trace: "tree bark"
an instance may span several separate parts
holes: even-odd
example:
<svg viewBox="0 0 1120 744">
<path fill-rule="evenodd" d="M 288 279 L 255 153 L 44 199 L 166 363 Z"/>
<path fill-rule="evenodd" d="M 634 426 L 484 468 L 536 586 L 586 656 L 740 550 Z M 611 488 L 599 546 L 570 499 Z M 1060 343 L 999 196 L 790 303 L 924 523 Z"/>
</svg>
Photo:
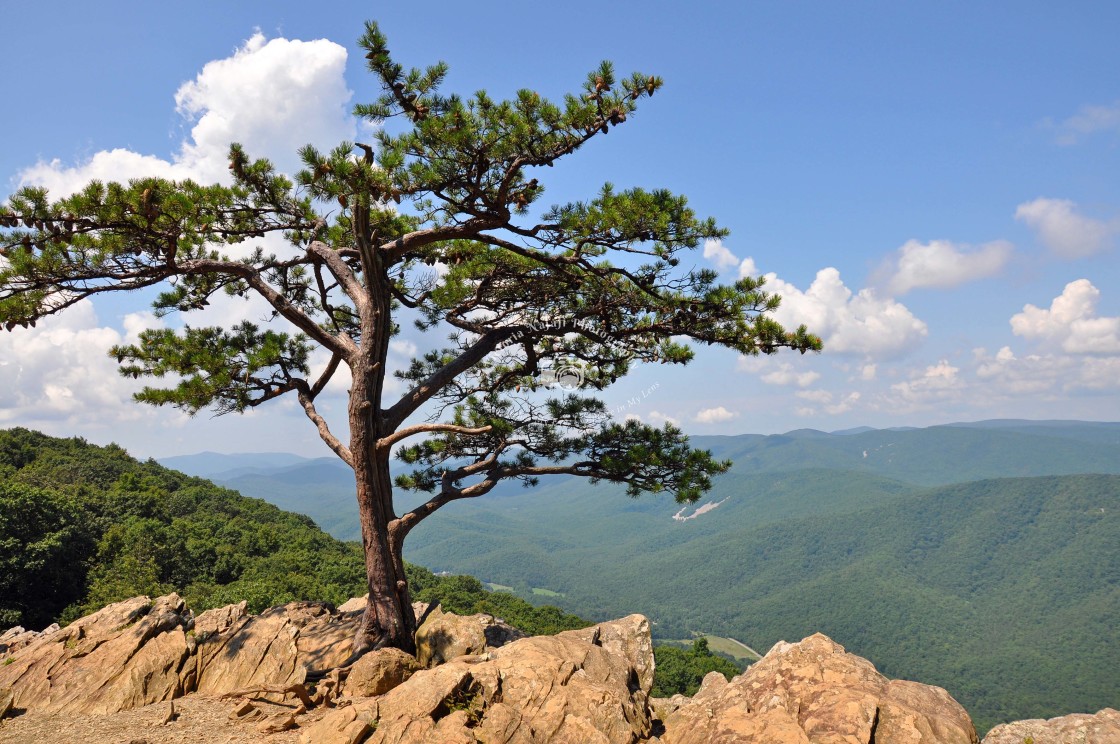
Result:
<svg viewBox="0 0 1120 744">
<path fill-rule="evenodd" d="M 369 457 L 370 462 L 355 468 L 358 502 L 369 594 L 365 611 L 354 640 L 355 653 L 386 647 L 396 647 L 408 653 L 415 653 L 416 618 L 412 608 L 402 554 L 403 534 L 392 508 L 392 487 L 389 475 L 387 458 Z"/>
<path fill-rule="evenodd" d="M 358 351 L 350 360 L 352 379 L 348 407 L 353 463 L 369 593 L 363 617 L 355 636 L 353 647 L 355 653 L 392 646 L 414 655 L 416 622 L 407 585 L 402 552 L 404 533 L 400 528 L 393 504 L 393 487 L 389 471 L 390 447 L 378 447 L 379 440 L 388 434 L 390 426 L 380 406 L 385 378 L 385 362 L 392 330 L 391 284 L 381 257 L 373 248 L 369 228 L 369 205 L 354 197 L 353 204 L 353 227 L 361 255 L 363 282 L 366 294 L 356 302 L 360 317 L 361 337 Z"/>
</svg>

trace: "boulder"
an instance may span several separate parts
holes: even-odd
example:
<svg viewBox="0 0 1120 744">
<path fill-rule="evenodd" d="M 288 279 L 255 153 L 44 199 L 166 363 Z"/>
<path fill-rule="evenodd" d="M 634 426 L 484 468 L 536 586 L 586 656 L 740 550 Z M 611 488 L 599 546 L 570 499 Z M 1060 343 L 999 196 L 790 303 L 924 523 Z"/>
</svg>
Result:
<svg viewBox="0 0 1120 744">
<path fill-rule="evenodd" d="M 525 636 L 523 632 L 488 614 L 461 616 L 444 612 L 437 606 L 416 631 L 417 659 L 423 667 L 432 667 L 463 655 L 479 654 L 488 648 L 497 648 Z"/>
<path fill-rule="evenodd" d="M 1048 720 L 1032 719 L 998 725 L 990 730 L 983 740 L 983 744 L 1021 744 L 1032 741 L 1037 744 L 1120 744 L 1120 711 L 1106 707 L 1095 714 L 1074 714 L 1053 718 Z"/>
<path fill-rule="evenodd" d="M 335 613 L 324 603 L 295 602 L 272 608 L 256 616 L 239 615 L 245 608 L 233 606 L 202 614 L 198 620 L 211 632 L 199 635 L 192 668 L 184 674 L 193 678 L 195 691 L 207 695 L 221 695 L 252 687 L 285 686 L 305 682 L 311 673 L 324 672 L 345 663 L 350 656 L 357 619 Z"/>
<path fill-rule="evenodd" d="M 174 698 L 185 692 L 180 681 L 180 672 L 192 653 L 186 633 L 192 626 L 193 618 L 177 594 L 153 599 L 139 597 L 112 604 L 58 632 L 42 636 L 10 657 L 11 663 L 0 665 L 0 687 L 11 687 L 14 692 L 14 706 L 52 712 L 112 713 Z"/>
<path fill-rule="evenodd" d="M 349 660 L 357 618 L 331 612 L 327 604 L 297 602 L 268 610 L 258 616 L 248 616 L 244 602 L 208 611 L 195 618 L 176 594 L 153 600 L 141 596 L 110 605 L 52 634 L 42 634 L 0 663 L 0 686 L 14 689 L 14 707 L 46 712 L 112 713 L 172 699 L 197 690 L 208 695 L 220 695 L 254 687 L 285 686 L 305 682 L 312 673 L 334 669 Z"/>
<path fill-rule="evenodd" d="M 228 631 L 248 616 L 246 601 L 208 610 L 199 615 L 195 618 L 194 629 L 196 637 L 203 639 Z"/>
<path fill-rule="evenodd" d="M 594 629 L 521 639 L 480 655 L 461 657 L 418 672 L 386 694 L 330 713 L 303 733 L 303 742 L 350 742 L 346 735 L 373 730 L 367 741 L 378 744 L 476 742 L 565 742 L 595 744 L 630 743 L 649 738 L 652 732 L 648 703 L 648 687 L 642 687 L 639 670 L 652 669 L 653 663 L 648 623 L 642 618 L 631 618 L 599 625 L 597 637 Z M 629 649 L 628 653 L 613 653 L 599 643 L 603 638 L 616 639 L 618 648 Z M 630 636 L 644 632 L 645 639 Z"/>
<path fill-rule="evenodd" d="M 699 693 L 664 719 L 664 744 L 714 744 L 718 742 L 749 741 L 758 744 L 786 744 L 792 742 L 820 744 L 977 744 L 977 736 L 966 711 L 942 689 L 912 682 L 892 681 L 879 674 L 869 661 L 845 652 L 843 647 L 819 633 L 796 644 L 781 642 L 743 674 L 728 682 L 707 678 Z"/>
<path fill-rule="evenodd" d="M 323 718 L 307 727 L 300 737 L 301 744 L 358 744 L 366 741 L 373 728 L 369 714 L 369 705 L 361 707 L 352 705 L 331 711 Z M 372 705 L 376 711 L 376 704 Z M 376 720 L 375 714 L 372 720 Z"/>
<path fill-rule="evenodd" d="M 353 597 L 337 607 L 338 611 L 342 613 L 358 612 L 363 611 L 367 605 L 368 594 L 360 597 Z"/>
<path fill-rule="evenodd" d="M 401 684 L 421 668 L 416 658 L 398 649 L 392 648 L 385 648 L 366 653 L 353 664 L 346 679 L 344 691 L 348 695 L 354 697 L 369 697 L 383 694 Z"/>
<path fill-rule="evenodd" d="M 669 698 L 657 697 L 650 697 L 649 704 L 653 715 L 656 720 L 662 721 L 690 700 L 681 694 L 676 694 Z"/>
<path fill-rule="evenodd" d="M 609 653 L 631 660 L 636 665 L 635 669 L 640 687 L 648 693 L 652 689 L 654 676 L 653 649 L 649 621 L 644 615 L 634 614 L 615 621 L 591 626 L 587 628 L 563 632 L 559 635 L 586 640 L 605 649 Z"/>
</svg>

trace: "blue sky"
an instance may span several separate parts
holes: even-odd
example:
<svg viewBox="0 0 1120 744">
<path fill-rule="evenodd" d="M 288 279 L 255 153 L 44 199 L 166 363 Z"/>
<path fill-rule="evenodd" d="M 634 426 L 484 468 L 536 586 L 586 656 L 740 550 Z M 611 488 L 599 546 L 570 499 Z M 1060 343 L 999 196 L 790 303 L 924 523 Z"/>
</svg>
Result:
<svg viewBox="0 0 1120 744">
<path fill-rule="evenodd" d="M 442 58 L 452 66 L 446 89 L 506 96 L 524 86 L 555 98 L 576 88 L 600 59 L 664 77 L 667 85 L 634 118 L 541 176 L 547 190 L 541 205 L 591 196 L 601 184 L 671 188 L 732 231 L 728 239 L 695 254 L 695 265 L 719 268 L 731 282 L 744 270 L 768 275 L 785 300 L 779 319 L 807 323 L 826 340 L 824 354 L 749 360 L 703 348 L 692 366 L 643 368 L 604 393 L 608 405 L 651 422 L 675 420 L 687 431 L 708 434 L 931 424 L 998 417 L 1120 420 L 1120 77 L 1117 3 L 721 3 L 523 3 L 331 4 L 329 12 L 290 2 L 131 4 L 107 2 L 59 11 L 48 4 L 6 4 L 6 103 L 0 164 L 0 193 L 27 182 L 72 189 L 91 177 L 126 178 L 144 173 L 219 179 L 231 138 L 289 168 L 304 141 L 326 148 L 362 132 L 348 108 L 377 94 L 354 43 L 367 16 L 379 21 L 400 61 L 421 66 Z M 201 450 L 326 452 L 297 408 L 283 403 L 240 417 L 187 417 L 127 402 L 134 383 L 118 378 L 103 349 L 154 323 L 140 295 L 85 306 L 35 329 L 0 335 L 0 423 L 120 443 L 139 455 L 160 456 Z M 399 340 L 394 360 L 439 342 L 413 334 Z"/>
</svg>

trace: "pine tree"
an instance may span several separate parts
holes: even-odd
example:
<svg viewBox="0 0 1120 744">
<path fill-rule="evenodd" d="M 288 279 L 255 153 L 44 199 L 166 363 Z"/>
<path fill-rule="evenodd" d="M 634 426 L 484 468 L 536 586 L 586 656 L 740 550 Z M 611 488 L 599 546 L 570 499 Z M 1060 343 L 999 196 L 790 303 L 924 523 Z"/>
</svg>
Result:
<svg viewBox="0 0 1120 744">
<path fill-rule="evenodd" d="M 357 105 L 355 114 L 380 125 L 373 145 L 345 142 L 327 153 L 308 146 L 299 151 L 305 168 L 291 180 L 235 143 L 230 148 L 231 186 L 145 178 L 124 184 L 92 182 L 80 192 L 52 202 L 43 188 L 21 188 L 0 212 L 0 325 L 26 326 L 100 293 L 161 286 L 154 308 L 159 315 L 202 309 L 215 294 L 258 295 L 272 307 L 275 324 L 145 330 L 136 344 L 112 348 L 124 376 L 176 378 L 168 387 L 144 387 L 136 399 L 189 411 L 241 412 L 293 394 L 327 446 L 354 471 L 370 593 L 355 651 L 388 645 L 412 651 L 415 623 L 402 558 L 404 538 L 425 518 L 451 501 L 482 496 L 503 480 L 535 484 L 541 475 L 566 474 L 625 484 L 630 495 L 669 490 L 680 502 L 694 502 L 729 465 L 691 447 L 680 429 L 614 421 L 600 400 L 585 393 L 603 389 L 641 363 L 685 364 L 694 356 L 688 340 L 753 355 L 789 348 L 804 353 L 821 345 L 803 326 L 788 332 L 771 317 L 780 299 L 764 291 L 762 277 L 721 285 L 711 270 L 677 270 L 681 254 L 726 233 L 711 219 L 699 219 L 682 198 L 664 190 L 602 188 L 593 199 L 552 207 L 533 220 L 529 210 L 543 194 L 544 169 L 624 122 L 663 85 L 660 77 L 637 74 L 618 80 L 609 62 L 590 73 L 581 93 L 556 104 L 528 89 L 508 100 L 440 94 L 447 65 L 406 70 L 393 59 L 376 24 L 368 23 L 359 43 L 383 91 L 376 103 Z M 409 389 L 395 400 L 386 392 L 388 346 L 406 312 L 420 331 L 451 338 L 447 346 L 421 355 L 399 374 Z M 349 368 L 348 440 L 331 429 L 315 402 L 342 367 Z M 227 247 L 276 233 L 285 237 L 292 250 L 277 256 L 256 247 L 248 257 L 230 258 Z M 401 515 L 394 508 L 393 487 L 431 494 L 425 503 Z M 312 378 L 309 357 L 317 346 L 331 355 L 325 371 Z M 392 448 L 413 469 L 392 482 L 389 467 Z"/>
</svg>

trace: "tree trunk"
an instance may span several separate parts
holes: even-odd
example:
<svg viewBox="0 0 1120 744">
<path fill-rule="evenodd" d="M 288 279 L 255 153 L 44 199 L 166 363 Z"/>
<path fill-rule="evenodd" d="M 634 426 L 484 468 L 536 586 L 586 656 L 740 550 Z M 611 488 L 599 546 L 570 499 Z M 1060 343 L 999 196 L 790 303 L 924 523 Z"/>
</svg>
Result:
<svg viewBox="0 0 1120 744">
<path fill-rule="evenodd" d="M 393 488 L 389 471 L 389 449 L 376 446 L 380 435 L 377 408 L 371 401 L 378 400 L 381 383 L 380 370 L 383 365 L 364 356 L 351 366 L 353 379 L 348 409 L 351 435 L 350 448 L 353 460 L 366 569 L 368 593 L 367 605 L 354 640 L 354 653 L 385 647 L 393 647 L 415 654 L 415 616 L 412 610 L 402 556 L 403 536 L 393 506 Z"/>
<path fill-rule="evenodd" d="M 359 653 L 383 647 L 395 647 L 411 654 L 415 653 L 416 620 L 405 573 L 402 551 L 404 535 L 392 510 L 392 488 L 387 459 L 379 457 L 365 467 L 355 467 L 358 502 L 369 594 L 365 611 L 354 640 L 354 652 Z"/>
<path fill-rule="evenodd" d="M 416 618 L 412 609 L 402 554 L 404 533 L 393 507 L 393 487 L 389 472 L 389 448 L 377 446 L 380 439 L 391 432 L 385 430 L 380 407 L 386 371 L 385 362 L 392 330 L 392 288 L 380 255 L 373 248 L 369 225 L 369 203 L 355 196 L 352 203 L 355 238 L 361 254 L 363 281 L 369 295 L 358 304 L 361 329 L 359 352 L 350 362 L 352 380 L 348 408 L 351 439 L 350 448 L 353 460 L 369 594 L 365 611 L 354 640 L 354 653 L 393 646 L 411 654 L 415 653 Z"/>
</svg>

